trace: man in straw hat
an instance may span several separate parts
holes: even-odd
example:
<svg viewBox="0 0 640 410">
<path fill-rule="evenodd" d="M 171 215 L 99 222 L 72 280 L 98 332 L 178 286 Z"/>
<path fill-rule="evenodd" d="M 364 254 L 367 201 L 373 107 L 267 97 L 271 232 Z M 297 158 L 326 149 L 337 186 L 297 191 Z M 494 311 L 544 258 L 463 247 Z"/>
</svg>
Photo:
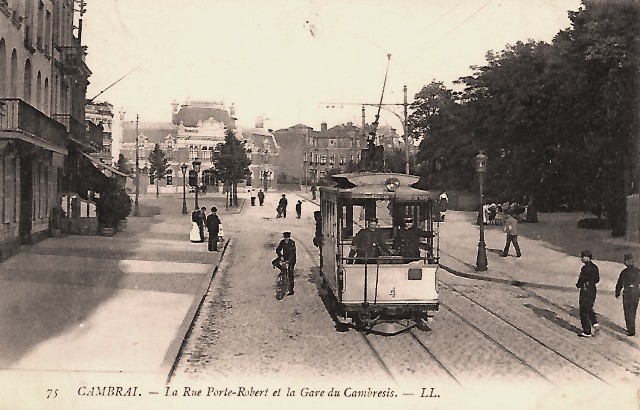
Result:
<svg viewBox="0 0 640 410">
<path fill-rule="evenodd" d="M 635 336 L 635 327 L 636 313 L 640 296 L 640 270 L 634 266 L 634 258 L 632 254 L 624 254 L 624 264 L 627 266 L 621 272 L 615 288 L 615 297 L 619 299 L 621 291 L 623 291 L 623 307 L 626 326 L 628 336 Z"/>
</svg>

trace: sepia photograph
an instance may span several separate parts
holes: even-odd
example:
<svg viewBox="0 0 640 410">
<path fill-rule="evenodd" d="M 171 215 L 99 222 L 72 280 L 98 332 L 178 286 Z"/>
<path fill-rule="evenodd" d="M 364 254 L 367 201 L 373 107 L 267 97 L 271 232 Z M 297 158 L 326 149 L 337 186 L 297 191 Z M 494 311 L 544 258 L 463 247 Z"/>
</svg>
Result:
<svg viewBox="0 0 640 410">
<path fill-rule="evenodd" d="M 0 0 L 0 409 L 516 409 L 640 409 L 640 338 L 635 331 L 640 293 L 640 165 L 640 0 L 188 0 Z"/>
</svg>

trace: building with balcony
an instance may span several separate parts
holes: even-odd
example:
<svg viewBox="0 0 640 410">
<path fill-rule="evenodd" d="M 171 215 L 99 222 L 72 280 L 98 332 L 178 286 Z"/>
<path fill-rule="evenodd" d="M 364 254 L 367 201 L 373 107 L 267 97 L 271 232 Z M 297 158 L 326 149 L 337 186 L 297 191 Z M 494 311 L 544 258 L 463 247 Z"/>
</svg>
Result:
<svg viewBox="0 0 640 410">
<path fill-rule="evenodd" d="M 60 192 L 78 192 L 81 187 L 79 172 L 83 156 L 80 150 L 92 147 L 86 139 L 84 121 L 84 104 L 90 71 L 84 62 L 85 50 L 73 33 L 74 2 L 70 0 L 27 1 L 23 0 L 0 0 L 0 181 L 2 192 L 0 204 L 0 261 L 16 252 L 20 244 L 29 244 L 50 235 L 50 229 L 60 208 L 58 201 Z"/>
<path fill-rule="evenodd" d="M 87 132 L 91 130 L 97 134 L 90 140 L 97 139 L 101 148 L 95 155 L 102 163 L 113 164 L 117 161 L 117 157 L 114 157 L 112 153 L 112 146 L 113 136 L 112 138 L 114 116 L 113 109 L 113 105 L 107 102 L 96 102 L 88 101 L 85 107 L 85 123 L 87 127 Z M 91 124 L 99 128 L 100 134 L 91 126 Z"/>
</svg>

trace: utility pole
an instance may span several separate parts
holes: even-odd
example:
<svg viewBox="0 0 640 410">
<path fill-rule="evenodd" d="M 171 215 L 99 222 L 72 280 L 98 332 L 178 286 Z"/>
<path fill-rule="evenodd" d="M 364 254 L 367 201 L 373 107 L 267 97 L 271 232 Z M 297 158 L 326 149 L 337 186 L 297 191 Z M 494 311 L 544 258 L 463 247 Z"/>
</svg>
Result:
<svg viewBox="0 0 640 410">
<path fill-rule="evenodd" d="M 135 148 L 136 146 L 136 162 L 135 166 L 136 168 L 135 172 L 136 177 L 135 196 L 134 216 L 139 216 L 139 176 L 140 171 L 139 164 L 139 116 L 137 113 L 136 118 L 136 127 L 135 129 L 136 135 L 135 139 L 136 143 Z"/>
<path fill-rule="evenodd" d="M 405 144 L 405 164 L 406 166 L 405 171 L 406 175 L 410 175 L 409 162 L 409 145 L 408 122 L 408 114 L 407 91 L 407 87 L 405 84 L 403 88 L 404 96 L 404 101 L 403 105 L 404 111 L 404 115 L 403 128 Z"/>
</svg>

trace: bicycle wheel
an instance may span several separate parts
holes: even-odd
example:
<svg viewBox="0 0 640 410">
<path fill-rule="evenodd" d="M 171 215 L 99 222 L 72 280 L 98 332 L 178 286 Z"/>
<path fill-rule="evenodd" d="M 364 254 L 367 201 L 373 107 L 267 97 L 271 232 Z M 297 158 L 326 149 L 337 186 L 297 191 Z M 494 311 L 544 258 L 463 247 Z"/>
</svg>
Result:
<svg viewBox="0 0 640 410">
<path fill-rule="evenodd" d="M 286 278 L 285 280 L 286 275 L 281 271 L 277 276 L 276 289 L 276 298 L 277 300 L 281 300 L 283 299 L 285 295 L 287 290 L 286 287 Z"/>
</svg>

